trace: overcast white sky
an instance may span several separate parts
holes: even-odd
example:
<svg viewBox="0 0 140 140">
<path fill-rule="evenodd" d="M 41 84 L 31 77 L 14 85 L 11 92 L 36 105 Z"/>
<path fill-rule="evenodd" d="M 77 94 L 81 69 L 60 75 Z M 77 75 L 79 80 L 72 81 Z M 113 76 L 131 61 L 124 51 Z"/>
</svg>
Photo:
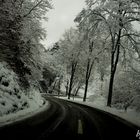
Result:
<svg viewBox="0 0 140 140">
<path fill-rule="evenodd" d="M 54 8 L 55 9 L 50 10 L 47 15 L 48 15 L 49 20 L 48 21 L 43 23 L 43 27 L 47 29 L 47 36 L 46 40 L 43 41 L 43 43 L 46 48 L 50 46 L 52 44 L 58 41 L 65 31 L 65 30 L 70 28 L 70 27 L 75 25 L 73 20 L 74 20 L 77 14 L 84 8 L 85 4 L 85 0 L 52 0 Z M 140 28 L 140 26 L 137 26 L 136 24 L 136 29 Z"/>
<path fill-rule="evenodd" d="M 85 0 L 53 0 L 54 9 L 50 10 L 48 14 L 49 21 L 44 23 L 43 22 L 43 27 L 47 29 L 47 37 L 45 41 L 43 43 L 46 47 L 52 45 L 50 44 L 54 43 L 59 40 L 59 39 L 62 35 L 66 29 L 70 28 L 70 27 L 75 25 L 73 21 L 77 14 L 81 11 L 85 4 Z"/>
</svg>

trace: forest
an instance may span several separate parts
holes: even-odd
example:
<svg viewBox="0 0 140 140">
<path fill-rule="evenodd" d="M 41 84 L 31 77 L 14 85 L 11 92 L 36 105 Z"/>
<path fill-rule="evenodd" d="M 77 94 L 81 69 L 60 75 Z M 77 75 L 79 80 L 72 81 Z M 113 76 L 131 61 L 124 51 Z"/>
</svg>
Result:
<svg viewBox="0 0 140 140">
<path fill-rule="evenodd" d="M 95 94 L 102 96 L 106 99 L 106 105 L 110 107 L 112 106 L 116 108 L 121 109 L 127 110 L 127 108 L 134 108 L 138 111 L 140 108 L 140 90 L 139 86 L 140 82 L 140 36 L 139 28 L 140 14 L 140 2 L 137 0 L 108 0 L 110 1 L 102 0 L 86 0 L 85 7 L 75 18 L 76 27 L 71 28 L 66 31 L 58 42 L 55 43 L 46 53 L 46 60 L 47 64 L 57 71 L 59 79 L 65 88 L 65 95 L 67 95 L 69 100 L 72 96 L 77 96 L 80 89 L 84 89 L 83 101 L 86 101 L 87 96 L 88 92 L 88 88 L 93 84 L 98 87 L 98 91 L 95 91 Z"/>
<path fill-rule="evenodd" d="M 20 100 L 21 96 L 19 90 L 29 97 L 29 92 L 33 89 L 37 90 L 40 92 L 48 94 L 56 94 L 63 96 L 67 96 L 68 99 L 78 97 L 81 89 L 84 92 L 82 96 L 84 103 L 87 99 L 88 93 L 91 88 L 96 88 L 95 93 L 96 96 L 104 97 L 106 101 L 106 106 L 113 107 L 127 111 L 128 108 L 132 108 L 140 112 L 140 33 L 139 25 L 140 19 L 140 0 L 85 0 L 85 7 L 78 13 L 74 20 L 76 26 L 66 30 L 62 37 L 49 48 L 46 48 L 42 45 L 41 40 L 47 39 L 47 30 L 42 27 L 42 22 L 48 20 L 46 13 L 50 10 L 54 8 L 51 0 L 0 0 L 0 89 L 2 93 L 0 96 L 4 96 L 5 92 L 12 96 L 17 96 Z M 1 100 L 0 103 L 1 106 L 5 106 L 5 101 Z M 15 104 L 11 106 L 15 111 L 18 107 Z M 10 86 L 15 82 L 17 82 L 16 86 Z M 24 102 L 23 106 L 28 106 L 26 102 Z M 6 77 L 9 75 L 10 78 Z"/>
</svg>

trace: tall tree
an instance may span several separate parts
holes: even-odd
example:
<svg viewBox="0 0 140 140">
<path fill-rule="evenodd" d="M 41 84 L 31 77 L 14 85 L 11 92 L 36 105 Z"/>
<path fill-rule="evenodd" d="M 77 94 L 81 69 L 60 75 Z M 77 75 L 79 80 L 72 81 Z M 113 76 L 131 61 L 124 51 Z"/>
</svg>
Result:
<svg viewBox="0 0 140 140">
<path fill-rule="evenodd" d="M 89 80 L 91 73 L 94 63 L 94 60 L 91 59 L 93 50 L 93 44 L 94 46 L 93 42 L 91 43 L 89 43 L 89 56 L 87 60 L 86 74 L 85 83 L 85 89 L 84 94 L 83 101 L 86 101 L 88 86 Z"/>
<path fill-rule="evenodd" d="M 66 77 L 69 77 L 68 82 L 68 99 L 70 99 L 71 93 L 74 86 L 74 82 L 76 78 L 75 79 L 77 69 L 79 69 L 80 51 L 82 46 L 82 42 L 80 38 L 81 38 L 79 31 L 75 29 L 71 28 L 71 29 L 65 32 L 64 37 L 63 39 L 59 41 L 60 51 L 59 60 L 60 58 L 62 63 L 63 61 L 63 65 L 67 68 L 66 69 L 67 72 Z"/>
</svg>

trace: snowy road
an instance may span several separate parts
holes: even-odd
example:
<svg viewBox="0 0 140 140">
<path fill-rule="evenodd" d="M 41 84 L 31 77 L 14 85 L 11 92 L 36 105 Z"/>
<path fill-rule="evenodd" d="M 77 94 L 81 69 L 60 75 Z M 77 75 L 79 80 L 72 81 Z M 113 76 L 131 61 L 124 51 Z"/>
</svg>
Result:
<svg viewBox="0 0 140 140">
<path fill-rule="evenodd" d="M 130 140 L 139 140 L 136 136 L 137 132 L 139 128 L 122 120 L 102 111 L 82 105 L 77 104 L 62 100 L 48 97 L 45 97 L 50 101 L 51 105 L 51 106 L 49 110 L 42 112 L 35 116 L 27 119 L 21 122 L 17 122 L 16 124 L 10 125 L 0 129 L 0 139 L 8 140 L 9 139 L 19 140 L 23 139 L 28 140 L 28 139 L 37 140 L 51 140 L 55 138 L 60 139 L 75 139 L 84 139 L 105 140 L 125 140 L 123 139 Z"/>
</svg>

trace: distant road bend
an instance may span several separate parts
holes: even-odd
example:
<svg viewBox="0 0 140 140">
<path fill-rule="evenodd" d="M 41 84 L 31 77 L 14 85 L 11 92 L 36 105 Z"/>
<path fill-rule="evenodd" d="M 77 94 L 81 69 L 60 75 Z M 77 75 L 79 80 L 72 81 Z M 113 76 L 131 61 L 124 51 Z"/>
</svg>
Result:
<svg viewBox="0 0 140 140">
<path fill-rule="evenodd" d="M 138 127 L 127 122 L 119 118 L 105 112 L 84 105 L 80 105 L 76 103 L 69 102 L 64 100 L 58 99 L 52 97 L 48 97 L 46 96 L 45 98 L 50 101 L 51 105 L 49 109 L 34 116 L 25 120 L 18 122 L 14 124 L 5 126 L 0 128 L 0 140 L 19 140 L 23 139 L 26 140 L 30 139 L 35 140 L 52 140 L 56 138 L 61 140 L 64 139 L 77 139 L 83 140 L 81 139 L 89 140 L 87 139 L 100 140 L 140 140 L 138 139 L 140 138 L 136 137 L 137 132 L 139 129 Z"/>
</svg>

